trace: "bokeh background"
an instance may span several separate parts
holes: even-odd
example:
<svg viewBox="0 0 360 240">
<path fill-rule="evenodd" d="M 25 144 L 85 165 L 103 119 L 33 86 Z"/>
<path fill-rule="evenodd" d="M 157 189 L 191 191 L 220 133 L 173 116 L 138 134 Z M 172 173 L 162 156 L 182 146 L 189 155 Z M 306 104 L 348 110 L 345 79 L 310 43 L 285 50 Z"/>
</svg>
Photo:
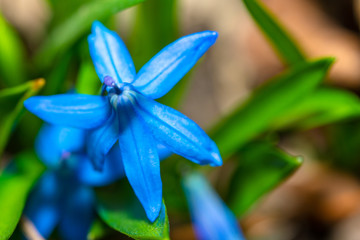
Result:
<svg viewBox="0 0 360 240">
<path fill-rule="evenodd" d="M 285 182 L 276 189 L 262 198 L 246 215 L 241 221 L 244 233 L 249 240 L 360 240 L 360 120 L 349 120 L 341 123 L 312 130 L 280 135 L 280 146 L 290 154 L 304 156 L 304 165 Z M 219 39 L 206 56 L 205 60 L 191 74 L 191 80 L 187 87 L 187 94 L 179 109 L 206 129 L 233 108 L 240 101 L 244 101 L 256 86 L 284 70 L 284 66 L 251 18 L 240 0 L 178 0 L 179 32 L 183 35 L 207 29 L 219 31 Z M 332 56 L 336 57 L 336 61 L 327 79 L 328 84 L 360 94 L 360 0 L 264 0 L 263 2 L 288 30 L 309 57 Z M 0 9 L 6 18 L 18 31 L 26 43 L 27 51 L 31 53 L 38 47 L 47 31 L 48 25 L 52 16 L 45 1 L 39 0 L 0 0 Z M 125 40 L 131 35 L 136 7 L 120 12 L 116 17 L 116 29 Z M 175 221 L 171 226 L 172 239 L 195 239 L 191 225 Z M 146 42 L 147 38 L 138 40 Z"/>
</svg>

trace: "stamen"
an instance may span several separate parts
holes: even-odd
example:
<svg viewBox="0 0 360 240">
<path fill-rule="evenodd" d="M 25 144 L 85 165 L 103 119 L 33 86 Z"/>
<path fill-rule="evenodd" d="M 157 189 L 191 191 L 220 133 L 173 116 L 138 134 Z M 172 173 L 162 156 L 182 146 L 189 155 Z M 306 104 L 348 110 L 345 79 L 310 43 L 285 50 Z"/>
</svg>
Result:
<svg viewBox="0 0 360 240">
<path fill-rule="evenodd" d="M 71 153 L 66 151 L 63 151 L 61 155 L 61 159 L 64 160 L 70 157 Z"/>
<path fill-rule="evenodd" d="M 116 85 L 114 80 L 113 78 L 109 76 L 105 76 L 104 81 L 104 85 L 105 85 L 109 87 L 114 87 Z"/>
</svg>

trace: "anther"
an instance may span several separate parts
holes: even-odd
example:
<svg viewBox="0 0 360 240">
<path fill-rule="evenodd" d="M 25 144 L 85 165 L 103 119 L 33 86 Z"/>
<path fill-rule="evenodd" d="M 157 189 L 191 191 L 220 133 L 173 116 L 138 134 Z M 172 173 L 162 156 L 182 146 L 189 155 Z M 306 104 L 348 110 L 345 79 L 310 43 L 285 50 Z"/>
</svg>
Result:
<svg viewBox="0 0 360 240">
<path fill-rule="evenodd" d="M 108 86 L 109 87 L 113 87 L 115 86 L 115 82 L 113 78 L 109 76 L 105 76 L 104 81 L 104 85 Z"/>
</svg>

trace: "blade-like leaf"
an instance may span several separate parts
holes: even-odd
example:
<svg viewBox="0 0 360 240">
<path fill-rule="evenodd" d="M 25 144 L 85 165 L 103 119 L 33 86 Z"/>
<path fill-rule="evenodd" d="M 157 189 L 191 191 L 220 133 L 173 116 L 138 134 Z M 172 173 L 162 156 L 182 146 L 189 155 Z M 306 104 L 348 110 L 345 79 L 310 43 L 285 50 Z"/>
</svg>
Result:
<svg viewBox="0 0 360 240">
<path fill-rule="evenodd" d="M 14 125 L 18 121 L 23 109 L 23 102 L 28 98 L 34 95 L 42 88 L 45 83 L 44 79 L 38 79 L 23 84 L 17 87 L 6 89 L 0 91 L 0 107 L 1 105 L 0 114 L 1 118 L 0 119 L 0 157 L 2 154 L 2 152 L 5 147 Z"/>
<path fill-rule="evenodd" d="M 239 164 L 231 181 L 231 185 L 229 191 L 229 205 L 236 215 L 239 216 L 243 215 L 259 198 L 274 188 L 283 181 L 297 169 L 302 164 L 302 158 L 291 156 L 268 143 L 263 142 L 261 143 L 253 143 L 246 146 L 236 157 L 239 158 Z"/>
<path fill-rule="evenodd" d="M 135 239 L 158 240 L 169 239 L 169 224 L 164 202 L 159 216 L 153 224 L 148 220 L 143 208 L 132 191 L 130 186 L 124 178 L 118 185 L 111 186 L 105 189 L 103 188 L 97 190 L 98 200 L 98 212 L 103 221 L 116 230 Z"/>
<path fill-rule="evenodd" d="M 83 59 L 82 63 L 81 64 L 77 78 L 76 85 L 76 91 L 81 94 L 85 94 L 96 95 L 101 87 L 101 83 L 94 69 L 94 67 L 90 59 Z"/>
<path fill-rule="evenodd" d="M 305 61 L 305 57 L 294 41 L 286 32 L 283 27 L 271 13 L 260 3 L 256 0 L 242 0 L 255 21 L 266 36 L 270 41 L 284 62 L 289 65 L 293 65 Z"/>
<path fill-rule="evenodd" d="M 87 236 L 87 239 L 90 240 L 95 240 L 102 239 L 108 235 L 110 232 L 111 234 L 111 229 L 104 223 L 100 220 L 98 219 L 94 221 L 91 227 Z"/>
<path fill-rule="evenodd" d="M 35 182 L 41 175 L 45 168 L 37 158 L 34 152 L 26 152 L 16 157 L 14 162 L 16 166 L 16 170 L 9 172 L 5 171 L 0 176 L 0 216 L 0 240 L 4 240 L 9 239 L 17 224 L 20 219 L 26 200 L 28 194 Z"/>
<path fill-rule="evenodd" d="M 52 17 L 50 25 L 50 28 L 58 25 L 70 16 L 80 8 L 80 7 L 89 2 L 88 0 L 75 0 L 77 1 L 69 0 L 48 0 L 48 5 L 51 7 Z"/>
<path fill-rule="evenodd" d="M 275 129 L 291 127 L 301 129 L 308 129 L 342 120 L 357 116 L 360 116 L 360 101 L 358 97 L 352 93 L 337 89 L 331 88 L 321 88 L 307 96 L 301 101 L 285 111 L 275 120 L 274 125 Z"/>
<path fill-rule="evenodd" d="M 25 71 L 24 62 L 25 64 L 24 55 L 24 47 L 20 39 L 15 32 L 2 16 L 0 11 L 0 53 L 0 78 L 3 84 L 7 86 L 14 86 L 22 83 L 25 79 Z"/>
<path fill-rule="evenodd" d="M 103 0 L 101 1 L 91 1 L 87 4 L 82 6 L 64 22 L 53 30 L 45 41 L 39 52 L 37 54 L 35 58 L 36 65 L 41 69 L 48 67 L 57 55 L 63 52 L 70 47 L 81 37 L 90 30 L 91 25 L 94 20 L 100 20 L 112 15 L 120 11 L 135 5 L 145 0 Z"/>
<path fill-rule="evenodd" d="M 300 64 L 286 73 L 279 76 L 271 80 L 265 85 L 255 91 L 248 101 L 247 101 L 223 120 L 217 124 L 210 135 L 217 144 L 224 159 L 225 159 L 250 140 L 268 129 L 268 128 L 276 118 L 298 101 L 300 101 L 317 87 L 324 78 L 334 59 L 327 58 L 316 61 Z"/>
</svg>

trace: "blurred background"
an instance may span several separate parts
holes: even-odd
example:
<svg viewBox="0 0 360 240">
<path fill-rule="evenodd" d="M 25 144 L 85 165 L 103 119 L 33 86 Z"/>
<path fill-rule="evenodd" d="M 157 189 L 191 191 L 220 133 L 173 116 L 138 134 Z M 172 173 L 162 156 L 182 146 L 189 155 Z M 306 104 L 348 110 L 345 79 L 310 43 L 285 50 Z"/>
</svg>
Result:
<svg viewBox="0 0 360 240">
<path fill-rule="evenodd" d="M 304 159 L 304 165 L 276 189 L 263 197 L 246 214 L 241 221 L 244 232 L 248 240 L 360 240 L 360 120 L 349 120 L 336 124 L 301 132 L 285 132 L 279 135 L 281 148 L 294 155 L 301 155 Z M 177 0 L 178 7 L 179 31 L 181 36 L 206 29 L 219 32 L 219 37 L 217 42 L 206 55 L 206 59 L 191 74 L 191 79 L 186 89 L 186 96 L 178 108 L 206 129 L 232 109 L 240 102 L 245 100 L 255 88 L 268 79 L 284 70 L 284 66 L 253 21 L 240 0 L 227 0 L 223 1 L 211 0 Z M 360 94 L 360 0 L 264 0 L 262 1 L 288 30 L 310 58 L 325 56 L 334 56 L 336 61 L 327 79 L 328 84 Z M 38 0 L 0 0 L 0 9 L 4 16 L 16 29 L 25 43 L 29 56 L 38 48 L 47 32 L 52 18 L 50 9 L 46 1 Z M 138 7 L 134 7 L 116 15 L 116 30 L 125 41 L 131 38 L 132 30 L 136 23 L 133 19 Z M 182 222 L 171 224 L 171 239 L 195 239 L 190 225 Z M 175 39 L 164 40 L 162 47 L 171 42 Z M 141 37 L 137 41 L 145 43 L 149 40 Z M 136 51 L 131 53 L 136 59 Z"/>
</svg>

